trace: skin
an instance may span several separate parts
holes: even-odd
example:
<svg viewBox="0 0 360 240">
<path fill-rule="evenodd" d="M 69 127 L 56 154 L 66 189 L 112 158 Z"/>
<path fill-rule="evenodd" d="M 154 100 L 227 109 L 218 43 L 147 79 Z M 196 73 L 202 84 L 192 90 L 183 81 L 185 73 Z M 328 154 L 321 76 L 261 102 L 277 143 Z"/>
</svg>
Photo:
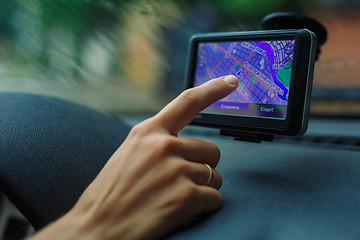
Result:
<svg viewBox="0 0 360 240">
<path fill-rule="evenodd" d="M 186 138 L 179 138 L 178 133 L 193 120 L 197 113 L 201 111 L 216 101 L 226 96 L 238 87 L 238 79 L 232 75 L 211 80 L 201 86 L 186 90 L 166 106 L 156 115 L 135 126 L 131 131 L 126 139 L 109 160 L 96 178 L 83 193 L 74 207 L 64 216 L 33 236 L 31 240 L 44 239 L 158 239 L 164 237 L 175 229 L 189 222 L 195 217 L 202 214 L 214 212 L 221 206 L 222 198 L 218 191 L 222 183 L 221 175 L 213 169 L 213 178 L 209 184 L 205 186 L 211 173 L 205 163 L 212 168 L 216 167 L 220 158 L 220 150 L 214 143 L 200 139 Z"/>
</svg>

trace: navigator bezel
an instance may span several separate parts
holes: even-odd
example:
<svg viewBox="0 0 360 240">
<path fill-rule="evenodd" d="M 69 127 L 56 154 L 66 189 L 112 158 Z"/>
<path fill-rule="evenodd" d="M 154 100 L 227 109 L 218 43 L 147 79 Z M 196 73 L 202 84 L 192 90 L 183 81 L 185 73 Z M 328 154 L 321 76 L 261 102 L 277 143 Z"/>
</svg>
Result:
<svg viewBox="0 0 360 240">
<path fill-rule="evenodd" d="M 198 114 L 192 122 L 192 124 L 229 130 L 238 130 L 250 132 L 285 135 L 300 135 L 304 134 L 307 128 L 311 94 L 313 74 L 316 50 L 316 38 L 315 34 L 306 29 L 294 30 L 275 30 L 261 31 L 239 32 L 215 33 L 196 34 L 190 39 L 189 46 L 189 52 L 188 67 L 186 77 L 187 88 L 194 87 L 194 79 L 196 67 L 196 62 L 199 43 L 210 42 L 216 42 L 257 41 L 287 40 L 295 40 L 293 55 L 292 71 L 291 75 L 286 115 L 285 119 L 281 119 L 251 116 L 217 113 L 219 114 L 202 112 Z"/>
</svg>

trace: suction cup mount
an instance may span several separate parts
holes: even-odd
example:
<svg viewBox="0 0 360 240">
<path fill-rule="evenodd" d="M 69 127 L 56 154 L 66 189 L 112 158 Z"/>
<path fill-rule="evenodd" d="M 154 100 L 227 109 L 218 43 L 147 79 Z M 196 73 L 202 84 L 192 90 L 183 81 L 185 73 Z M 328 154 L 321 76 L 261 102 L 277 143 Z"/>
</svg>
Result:
<svg viewBox="0 0 360 240">
<path fill-rule="evenodd" d="M 264 30 L 290 29 L 301 29 L 305 28 L 315 33 L 317 40 L 317 48 L 316 61 L 320 52 L 320 47 L 326 42 L 327 36 L 327 32 L 324 26 L 317 21 L 313 19 L 296 13 L 290 12 L 276 12 L 268 15 L 263 18 L 261 24 L 261 28 Z"/>
</svg>

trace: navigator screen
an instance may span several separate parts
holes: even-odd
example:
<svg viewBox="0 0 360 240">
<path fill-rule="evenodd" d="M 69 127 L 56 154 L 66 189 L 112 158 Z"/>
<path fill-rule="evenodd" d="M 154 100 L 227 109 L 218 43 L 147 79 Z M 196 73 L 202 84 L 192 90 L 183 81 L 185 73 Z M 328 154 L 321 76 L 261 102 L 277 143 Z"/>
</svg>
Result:
<svg viewBox="0 0 360 240">
<path fill-rule="evenodd" d="M 285 119 L 287 108 L 293 60 L 293 53 L 295 40 L 291 39 L 286 40 L 266 41 L 216 42 L 202 42 L 198 43 L 194 79 L 194 86 L 200 85 L 213 78 L 232 74 L 238 77 L 239 81 L 239 86 L 234 92 L 205 109 L 203 113 L 212 113 L 230 115 L 238 115 L 281 119 Z"/>
</svg>

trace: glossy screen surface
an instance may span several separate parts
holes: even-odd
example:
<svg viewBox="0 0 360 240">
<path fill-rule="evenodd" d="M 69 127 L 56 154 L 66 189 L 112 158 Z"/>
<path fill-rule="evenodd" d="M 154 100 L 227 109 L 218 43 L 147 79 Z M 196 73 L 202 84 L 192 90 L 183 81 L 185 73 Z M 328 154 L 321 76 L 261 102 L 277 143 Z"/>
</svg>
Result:
<svg viewBox="0 0 360 240">
<path fill-rule="evenodd" d="M 293 61 L 293 53 L 295 40 L 290 39 L 288 40 L 266 41 L 219 42 L 200 42 L 197 47 L 196 64 L 194 78 L 194 86 L 200 85 L 208 81 L 213 78 L 231 74 L 237 76 L 239 80 L 239 86 L 234 92 L 205 109 L 203 112 L 208 113 L 239 115 L 270 118 L 285 119 L 288 102 L 291 76 Z"/>
</svg>

